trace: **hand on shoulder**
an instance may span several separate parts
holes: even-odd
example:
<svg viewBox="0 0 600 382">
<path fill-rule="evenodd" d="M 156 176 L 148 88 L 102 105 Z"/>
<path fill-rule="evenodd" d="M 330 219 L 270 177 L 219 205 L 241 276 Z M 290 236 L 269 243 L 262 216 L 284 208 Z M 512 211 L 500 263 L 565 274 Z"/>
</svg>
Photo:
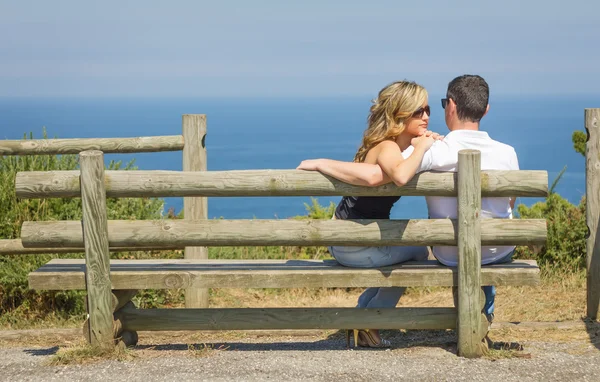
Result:
<svg viewBox="0 0 600 382">
<path fill-rule="evenodd" d="M 421 148 L 427 150 L 432 146 L 435 141 L 443 140 L 444 136 L 434 132 L 428 130 L 423 134 L 419 136 L 412 139 L 411 141 L 411 145 L 416 148 Z"/>
</svg>

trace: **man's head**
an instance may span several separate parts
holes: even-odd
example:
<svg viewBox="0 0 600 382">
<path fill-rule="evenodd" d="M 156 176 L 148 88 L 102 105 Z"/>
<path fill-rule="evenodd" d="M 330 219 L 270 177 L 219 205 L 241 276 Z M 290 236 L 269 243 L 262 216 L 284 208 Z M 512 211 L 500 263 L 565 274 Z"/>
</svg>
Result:
<svg viewBox="0 0 600 382">
<path fill-rule="evenodd" d="M 467 126 L 478 126 L 480 120 L 487 112 L 489 108 L 489 86 L 483 78 L 477 75 L 463 75 L 452 80 L 448 86 L 446 98 L 442 100 L 442 105 L 445 109 L 445 115 L 446 123 L 450 130 Z"/>
</svg>

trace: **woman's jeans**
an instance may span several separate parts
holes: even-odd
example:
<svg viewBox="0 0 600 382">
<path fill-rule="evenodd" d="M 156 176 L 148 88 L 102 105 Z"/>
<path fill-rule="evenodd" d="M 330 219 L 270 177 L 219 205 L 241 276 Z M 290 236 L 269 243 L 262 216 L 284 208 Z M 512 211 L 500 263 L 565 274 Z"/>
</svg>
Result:
<svg viewBox="0 0 600 382">
<path fill-rule="evenodd" d="M 390 246 L 378 247 L 360 247 L 330 246 L 329 251 L 339 264 L 349 267 L 362 268 L 375 268 L 388 266 L 414 260 L 419 261 L 427 259 L 428 255 L 427 247 Z M 400 298 L 406 289 L 405 287 L 372 287 L 365 290 L 358 299 L 357 307 L 362 308 L 392 308 L 396 306 Z"/>
</svg>

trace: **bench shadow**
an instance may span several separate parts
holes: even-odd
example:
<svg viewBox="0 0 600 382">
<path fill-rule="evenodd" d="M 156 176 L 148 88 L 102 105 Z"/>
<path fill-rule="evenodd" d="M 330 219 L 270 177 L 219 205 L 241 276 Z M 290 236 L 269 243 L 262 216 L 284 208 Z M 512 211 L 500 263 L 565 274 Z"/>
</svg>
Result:
<svg viewBox="0 0 600 382">
<path fill-rule="evenodd" d="M 42 349 L 24 349 L 23 352 L 29 355 L 34 356 L 47 356 L 54 355 L 58 352 L 59 348 L 59 346 L 54 346 L 54 347 Z"/>
<path fill-rule="evenodd" d="M 195 349 L 207 349 L 237 351 L 317 351 L 348 350 L 346 343 L 345 330 L 340 330 L 329 335 L 325 338 L 313 341 L 308 341 L 299 338 L 295 342 L 293 338 L 288 342 L 251 342 L 229 341 L 214 341 L 200 342 L 196 341 L 192 344 L 185 343 L 175 344 L 161 344 L 157 345 L 151 344 L 137 345 L 133 349 L 142 350 L 171 351 L 188 351 L 192 345 Z M 392 342 L 391 351 L 396 350 L 421 347 L 439 348 L 456 355 L 456 333 L 451 330 L 411 330 L 407 331 L 393 330 L 382 330 L 381 335 Z M 385 351 L 389 349 L 363 348 L 351 348 L 356 351 Z"/>
<path fill-rule="evenodd" d="M 586 331 L 589 337 L 590 343 L 598 350 L 600 350 L 600 322 L 591 319 L 583 316 L 582 321 L 585 326 Z"/>
</svg>

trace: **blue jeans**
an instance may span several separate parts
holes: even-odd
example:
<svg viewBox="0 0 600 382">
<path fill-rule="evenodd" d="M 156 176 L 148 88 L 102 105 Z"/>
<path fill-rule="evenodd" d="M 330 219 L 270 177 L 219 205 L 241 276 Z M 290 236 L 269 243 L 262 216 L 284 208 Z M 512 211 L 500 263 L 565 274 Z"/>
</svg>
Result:
<svg viewBox="0 0 600 382">
<path fill-rule="evenodd" d="M 485 296 L 485 302 L 483 312 L 488 317 L 494 313 L 494 305 L 496 293 L 496 289 L 494 285 L 490 286 L 483 286 L 482 288 L 484 292 Z M 514 254 L 514 249 L 504 257 L 492 263 L 485 265 L 499 264 L 506 263 L 512 261 L 512 257 Z"/>
<path fill-rule="evenodd" d="M 426 260 L 428 255 L 427 247 L 390 246 L 378 247 L 358 247 L 330 246 L 329 251 L 339 264 L 349 267 L 362 268 L 375 268 L 388 266 L 401 263 L 412 260 Z M 362 308 L 391 308 L 395 307 L 406 288 L 404 287 L 372 287 L 365 290 L 358 299 L 357 307 Z"/>
</svg>

